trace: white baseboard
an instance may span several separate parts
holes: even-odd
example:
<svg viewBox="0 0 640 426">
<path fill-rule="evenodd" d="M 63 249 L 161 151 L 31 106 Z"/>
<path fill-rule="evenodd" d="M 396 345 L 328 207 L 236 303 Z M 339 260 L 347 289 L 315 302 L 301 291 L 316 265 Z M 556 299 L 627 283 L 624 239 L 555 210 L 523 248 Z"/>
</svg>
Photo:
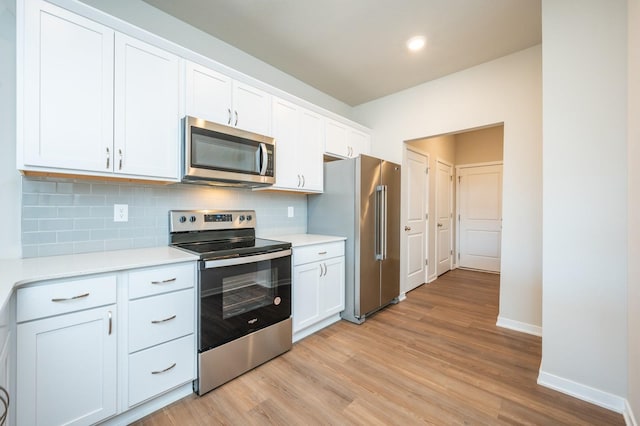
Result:
<svg viewBox="0 0 640 426">
<path fill-rule="evenodd" d="M 623 414 L 627 411 L 628 404 L 625 398 L 582 384 L 540 370 L 537 382 L 538 384 L 558 391 L 574 397 L 613 411 Z"/>
<path fill-rule="evenodd" d="M 436 280 L 439 277 L 435 274 L 433 275 L 429 277 L 428 276 L 427 283 L 430 283 Z"/>
<path fill-rule="evenodd" d="M 542 335 L 542 327 L 514 320 L 509 319 L 499 316 L 496 325 L 499 327 L 505 328 L 541 337 Z"/>
<path fill-rule="evenodd" d="M 337 313 L 316 323 L 306 328 L 294 333 L 292 339 L 294 343 L 334 323 L 341 320 L 340 314 Z"/>
<path fill-rule="evenodd" d="M 107 426 L 120 426 L 125 424 L 129 424 L 146 416 L 147 415 L 159 410 L 168 405 L 192 394 L 193 392 L 193 385 L 191 381 L 158 397 L 139 405 L 105 421 L 102 425 Z"/>
<path fill-rule="evenodd" d="M 404 301 L 407 297 L 406 293 L 401 293 L 398 297 L 398 301 L 400 302 Z"/>
<path fill-rule="evenodd" d="M 628 401 L 629 400 L 625 400 L 625 409 L 623 413 L 622 413 L 624 417 L 625 421 L 626 426 L 638 426 L 638 424 L 632 409 Z"/>
</svg>

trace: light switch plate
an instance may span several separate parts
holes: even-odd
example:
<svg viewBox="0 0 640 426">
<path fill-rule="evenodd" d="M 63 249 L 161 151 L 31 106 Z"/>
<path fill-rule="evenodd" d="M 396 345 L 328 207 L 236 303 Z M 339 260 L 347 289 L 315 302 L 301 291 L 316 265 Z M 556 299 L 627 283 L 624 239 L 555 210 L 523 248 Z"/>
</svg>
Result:
<svg viewBox="0 0 640 426">
<path fill-rule="evenodd" d="M 128 222 L 128 205 L 126 204 L 114 204 L 114 222 Z"/>
<path fill-rule="evenodd" d="M 294 217 L 294 208 L 293 206 L 289 206 L 288 209 L 288 218 L 290 218 Z"/>
</svg>

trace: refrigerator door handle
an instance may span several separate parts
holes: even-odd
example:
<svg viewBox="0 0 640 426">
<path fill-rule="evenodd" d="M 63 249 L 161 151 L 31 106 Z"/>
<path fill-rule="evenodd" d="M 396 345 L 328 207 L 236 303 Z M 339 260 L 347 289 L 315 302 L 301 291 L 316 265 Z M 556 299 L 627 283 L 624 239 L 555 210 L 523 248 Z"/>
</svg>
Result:
<svg viewBox="0 0 640 426">
<path fill-rule="evenodd" d="M 387 259 L 387 232 L 388 234 L 387 226 L 388 222 L 387 217 L 388 213 L 387 192 L 387 185 L 382 185 L 382 207 L 383 211 L 381 216 L 383 221 L 382 230 L 382 239 L 381 237 L 382 243 L 382 258 L 383 260 Z"/>
<path fill-rule="evenodd" d="M 376 188 L 376 226 L 375 245 L 376 243 L 375 252 L 376 260 L 384 260 L 386 257 L 386 249 L 387 241 L 386 243 L 387 213 L 387 198 L 386 185 L 378 185 Z"/>
</svg>

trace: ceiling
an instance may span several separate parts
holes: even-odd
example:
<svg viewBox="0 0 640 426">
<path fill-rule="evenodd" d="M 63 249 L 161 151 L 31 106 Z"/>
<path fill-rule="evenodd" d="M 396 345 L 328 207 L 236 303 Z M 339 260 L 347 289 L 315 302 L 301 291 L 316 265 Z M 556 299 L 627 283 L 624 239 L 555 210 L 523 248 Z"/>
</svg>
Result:
<svg viewBox="0 0 640 426">
<path fill-rule="evenodd" d="M 148 3 L 283 71 L 347 104 L 354 106 L 541 43 L 541 0 L 204 0 L 143 0 Z M 426 48 L 416 53 L 410 53 L 405 46 L 406 39 L 417 34 L 427 36 Z"/>
</svg>

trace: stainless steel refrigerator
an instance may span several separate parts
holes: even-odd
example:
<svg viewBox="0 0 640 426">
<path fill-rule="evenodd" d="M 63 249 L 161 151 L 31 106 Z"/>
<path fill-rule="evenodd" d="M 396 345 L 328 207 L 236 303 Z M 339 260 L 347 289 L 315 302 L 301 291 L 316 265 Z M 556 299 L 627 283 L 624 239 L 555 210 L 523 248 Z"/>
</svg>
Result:
<svg viewBox="0 0 640 426">
<path fill-rule="evenodd" d="M 400 268 L 400 211 L 401 167 L 397 164 L 369 156 L 362 155 L 356 158 L 324 163 L 324 194 L 308 195 L 308 233 L 342 236 L 346 237 L 345 265 L 346 277 L 345 309 L 341 315 L 344 319 L 360 324 L 368 316 L 390 303 L 395 303 L 399 294 Z"/>
</svg>

